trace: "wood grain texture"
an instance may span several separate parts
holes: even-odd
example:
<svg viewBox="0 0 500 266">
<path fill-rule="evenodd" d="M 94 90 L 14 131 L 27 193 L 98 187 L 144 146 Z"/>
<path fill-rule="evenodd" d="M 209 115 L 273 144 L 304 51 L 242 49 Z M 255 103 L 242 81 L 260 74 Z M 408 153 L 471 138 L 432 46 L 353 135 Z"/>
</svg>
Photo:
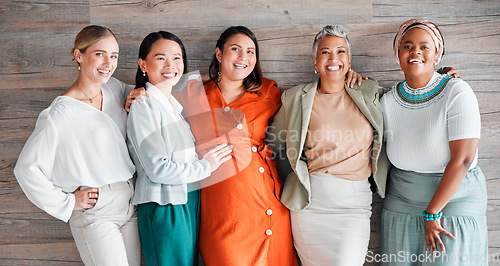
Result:
<svg viewBox="0 0 500 266">
<path fill-rule="evenodd" d="M 87 0 L 54 0 L 48 1 L 16 0 L 0 2 L 0 113 L 0 265 L 82 265 L 67 224 L 57 220 L 35 207 L 26 197 L 17 183 L 12 171 L 22 147 L 34 128 L 39 112 L 48 106 L 53 99 L 73 83 L 77 75 L 76 65 L 71 61 L 70 53 L 76 33 L 88 24 L 99 24 L 111 28 L 117 37 L 120 45 L 120 56 L 118 68 L 114 76 L 127 83 L 133 83 L 137 66 L 138 47 L 143 37 L 152 31 L 165 30 L 173 32 L 182 39 L 186 47 L 191 71 L 196 70 L 206 73 L 219 35 L 227 26 L 244 25 L 253 30 L 259 41 L 262 68 L 265 76 L 276 80 L 283 91 L 298 84 L 311 82 L 317 77 L 313 72 L 311 49 L 314 36 L 325 24 L 341 23 L 351 31 L 349 36 L 353 55 L 352 68 L 378 80 L 381 85 L 387 87 L 402 79 L 403 75 L 393 55 L 392 42 L 396 31 L 401 22 L 413 17 L 423 17 L 438 24 L 445 38 L 446 54 L 439 66 L 451 65 L 458 69 L 462 77 L 475 91 L 480 107 L 482 123 L 482 133 L 479 148 L 479 164 L 487 177 L 489 245 L 492 265 L 500 265 L 500 116 L 500 74 L 500 53 L 497 46 L 500 41 L 500 3 L 496 0 L 403 1 L 381 0 L 297 1 L 273 0 L 241 1 L 211 1 L 189 0 L 182 1 L 122 0 L 107 1 Z M 380 214 L 383 202 L 378 196 L 374 196 L 371 235 L 369 250 L 375 254 L 380 252 Z"/>
<path fill-rule="evenodd" d="M 174 28 L 200 29 L 204 32 L 210 28 L 219 29 L 234 25 L 245 25 L 249 27 L 271 26 L 276 25 L 286 26 L 305 25 L 316 25 L 328 20 L 334 19 L 348 23 L 370 22 L 372 18 L 372 0 L 348 0 L 330 1 L 312 0 L 307 2 L 279 0 L 271 1 L 259 0 L 250 2 L 214 0 L 215 1 L 162 1 L 158 0 L 134 1 L 104 1 L 90 0 L 91 20 L 96 23 L 100 22 L 117 24 L 125 19 L 132 18 L 126 26 L 137 25 L 145 25 L 155 28 L 169 27 Z M 139 29 L 148 30 L 144 26 Z"/>
<path fill-rule="evenodd" d="M 0 16 L 2 20 L 0 31 L 0 77 L 0 89 L 11 88 L 47 88 L 53 86 L 66 86 L 73 79 L 71 75 L 65 75 L 61 73 L 68 73 L 70 69 L 76 70 L 76 66 L 71 61 L 70 55 L 76 33 L 82 28 L 89 24 L 89 1 L 29 1 L 0 1 Z"/>
<path fill-rule="evenodd" d="M 380 0 L 373 0 L 373 23 L 403 21 L 412 18 L 423 18 L 431 20 L 439 25 L 446 22 L 458 24 L 471 22 L 484 21 L 489 21 L 497 19 L 500 13 L 500 8 L 497 1 L 493 0 L 465 1 L 439 1 L 425 0 L 416 2 L 406 0 L 402 1 Z"/>
<path fill-rule="evenodd" d="M 2 245 L 2 248 L 0 252 L 0 259 L 3 265 L 83 265 L 79 257 L 78 252 L 72 240 L 59 240 L 59 239 L 53 243 L 37 244 L 24 244 Z"/>
</svg>

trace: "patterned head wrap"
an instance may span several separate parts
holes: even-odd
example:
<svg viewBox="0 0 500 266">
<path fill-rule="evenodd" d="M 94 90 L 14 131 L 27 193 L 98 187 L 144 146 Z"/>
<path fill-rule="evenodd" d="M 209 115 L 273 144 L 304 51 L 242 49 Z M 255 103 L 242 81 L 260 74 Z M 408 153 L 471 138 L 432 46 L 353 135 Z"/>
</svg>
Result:
<svg viewBox="0 0 500 266">
<path fill-rule="evenodd" d="M 398 55 L 400 43 L 404 36 L 410 29 L 417 28 L 423 29 L 429 33 L 433 40 L 436 48 L 437 56 L 437 63 L 439 63 L 441 59 L 444 54 L 444 40 L 441 33 L 435 24 L 426 20 L 422 19 L 411 19 L 406 21 L 400 26 L 394 39 L 393 46 L 396 58 L 399 65 L 399 59 Z"/>
</svg>

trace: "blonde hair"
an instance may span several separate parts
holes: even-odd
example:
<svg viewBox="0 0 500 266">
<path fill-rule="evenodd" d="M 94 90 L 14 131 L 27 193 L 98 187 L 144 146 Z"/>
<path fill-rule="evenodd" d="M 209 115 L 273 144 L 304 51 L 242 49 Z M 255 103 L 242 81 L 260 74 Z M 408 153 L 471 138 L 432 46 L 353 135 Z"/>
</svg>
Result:
<svg viewBox="0 0 500 266">
<path fill-rule="evenodd" d="M 111 36 L 117 39 L 111 30 L 105 27 L 96 25 L 91 25 L 82 29 L 77 35 L 75 39 L 74 46 L 71 52 L 72 61 L 80 65 L 77 61 L 74 56 L 74 51 L 77 49 L 84 53 L 86 52 L 86 49 L 99 41 L 104 38 Z"/>
</svg>

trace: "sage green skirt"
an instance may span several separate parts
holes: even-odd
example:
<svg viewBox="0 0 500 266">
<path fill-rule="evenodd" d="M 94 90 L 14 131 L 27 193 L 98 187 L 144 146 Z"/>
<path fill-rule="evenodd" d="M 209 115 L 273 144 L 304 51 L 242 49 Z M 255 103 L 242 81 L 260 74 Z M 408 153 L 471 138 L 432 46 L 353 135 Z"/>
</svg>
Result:
<svg viewBox="0 0 500 266">
<path fill-rule="evenodd" d="M 469 170 L 462 184 L 457 192 L 442 211 L 441 226 L 455 236 L 455 240 L 442 234 L 441 238 L 446 248 L 446 253 L 437 252 L 436 257 L 432 253 L 426 253 L 425 224 L 422 214 L 433 196 L 441 180 L 442 174 L 426 174 L 402 170 L 393 167 L 388 176 L 386 196 L 382 213 L 382 228 L 381 251 L 379 259 L 382 265 L 472 265 L 476 266 L 483 265 L 488 265 L 488 250 L 486 214 L 487 200 L 485 178 L 479 166 Z"/>
</svg>

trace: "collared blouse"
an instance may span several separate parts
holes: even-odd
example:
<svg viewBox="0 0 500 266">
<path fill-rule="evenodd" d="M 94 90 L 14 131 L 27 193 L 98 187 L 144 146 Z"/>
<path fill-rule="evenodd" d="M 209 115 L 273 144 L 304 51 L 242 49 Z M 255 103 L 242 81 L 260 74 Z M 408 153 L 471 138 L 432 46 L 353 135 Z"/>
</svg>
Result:
<svg viewBox="0 0 500 266">
<path fill-rule="evenodd" d="M 136 165 L 137 175 L 136 187 L 133 204 L 137 205 L 142 203 L 155 202 L 161 205 L 172 204 L 185 204 L 187 200 L 187 194 L 190 189 L 195 189 L 196 185 L 188 188 L 187 184 L 199 181 L 209 176 L 212 171 L 209 162 L 204 159 L 199 160 L 195 148 L 194 138 L 189 126 L 181 115 L 182 107 L 174 97 L 167 98 L 160 90 L 148 82 L 145 88 L 151 97 L 136 100 L 131 107 L 127 124 L 128 145 L 131 156 Z"/>
</svg>

